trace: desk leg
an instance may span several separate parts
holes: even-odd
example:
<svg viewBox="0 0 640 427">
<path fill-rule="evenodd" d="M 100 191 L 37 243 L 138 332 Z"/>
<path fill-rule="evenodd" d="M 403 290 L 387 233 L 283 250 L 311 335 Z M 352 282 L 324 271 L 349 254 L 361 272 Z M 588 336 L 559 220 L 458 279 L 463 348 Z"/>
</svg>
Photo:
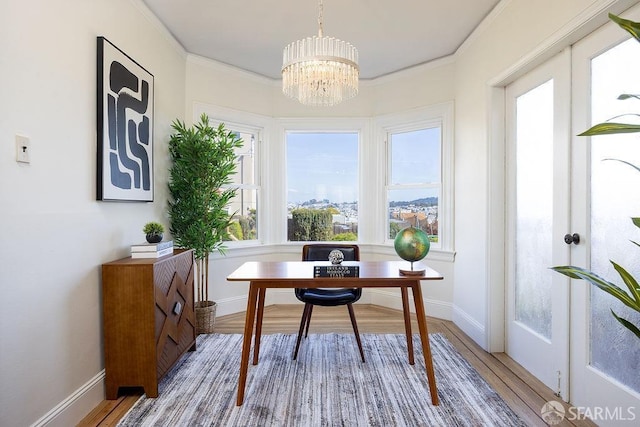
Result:
<svg viewBox="0 0 640 427">
<path fill-rule="evenodd" d="M 434 405 L 439 405 L 439 398 L 437 393 L 437 389 L 429 340 L 427 327 L 426 318 L 422 296 L 420 281 L 418 279 L 412 286 L 413 295 L 421 341 L 428 379 L 432 403 Z"/>
<path fill-rule="evenodd" d="M 408 353 L 409 364 L 414 366 L 414 353 L 412 336 L 412 332 L 408 299 L 408 293 L 407 288 L 403 286 L 400 288 L 401 292 L 403 308 L 404 319 Z"/>
<path fill-rule="evenodd" d="M 243 401 L 247 375 L 252 334 L 253 334 L 253 327 L 255 319 L 258 290 L 257 285 L 252 282 L 250 285 L 245 321 L 243 344 L 241 356 L 241 360 L 240 373 L 238 387 L 237 406 L 242 405 Z"/>
<path fill-rule="evenodd" d="M 263 316 L 265 300 L 266 288 L 260 288 L 258 292 L 258 303 L 257 310 L 256 329 L 254 341 L 253 354 L 253 365 L 257 365 L 259 356 L 262 325 Z"/>
</svg>

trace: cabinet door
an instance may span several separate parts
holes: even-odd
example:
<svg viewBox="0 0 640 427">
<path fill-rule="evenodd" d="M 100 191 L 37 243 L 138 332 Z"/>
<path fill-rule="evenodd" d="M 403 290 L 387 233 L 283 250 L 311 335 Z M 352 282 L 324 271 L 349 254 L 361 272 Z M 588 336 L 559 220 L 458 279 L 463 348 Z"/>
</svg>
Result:
<svg viewBox="0 0 640 427">
<path fill-rule="evenodd" d="M 157 373 L 159 378 L 167 372 L 178 358 L 195 343 L 195 324 L 193 304 L 193 255 L 191 251 L 187 251 L 154 265 L 155 311 L 155 331 L 157 355 Z"/>
</svg>

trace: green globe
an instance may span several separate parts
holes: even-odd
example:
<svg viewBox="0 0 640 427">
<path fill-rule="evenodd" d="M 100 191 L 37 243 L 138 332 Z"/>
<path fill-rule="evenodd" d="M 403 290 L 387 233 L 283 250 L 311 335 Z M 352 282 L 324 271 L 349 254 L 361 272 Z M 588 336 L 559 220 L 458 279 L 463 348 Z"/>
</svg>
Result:
<svg viewBox="0 0 640 427">
<path fill-rule="evenodd" d="M 430 247 L 430 242 L 426 233 L 419 229 L 412 227 L 407 227 L 398 232 L 394 241 L 394 248 L 397 254 L 404 260 L 412 262 L 421 260 L 428 254 Z"/>
</svg>

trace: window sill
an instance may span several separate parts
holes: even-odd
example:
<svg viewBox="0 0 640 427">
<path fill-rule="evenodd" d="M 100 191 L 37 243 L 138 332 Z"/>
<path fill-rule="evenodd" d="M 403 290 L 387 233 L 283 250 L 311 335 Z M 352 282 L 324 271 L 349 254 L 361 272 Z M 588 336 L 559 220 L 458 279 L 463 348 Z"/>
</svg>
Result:
<svg viewBox="0 0 640 427">
<path fill-rule="evenodd" d="M 272 244 L 268 245 L 254 244 L 244 244 L 240 246 L 227 247 L 226 255 L 222 255 L 217 252 L 211 254 L 209 259 L 213 260 L 225 258 L 241 258 L 277 254 L 291 254 L 292 259 L 299 259 L 302 247 L 306 242 L 289 242 L 282 244 Z M 356 243 L 361 247 L 361 252 L 391 257 L 398 257 L 391 245 Z M 430 261 L 455 262 L 456 251 L 446 251 L 438 248 L 430 250 L 425 260 Z"/>
</svg>

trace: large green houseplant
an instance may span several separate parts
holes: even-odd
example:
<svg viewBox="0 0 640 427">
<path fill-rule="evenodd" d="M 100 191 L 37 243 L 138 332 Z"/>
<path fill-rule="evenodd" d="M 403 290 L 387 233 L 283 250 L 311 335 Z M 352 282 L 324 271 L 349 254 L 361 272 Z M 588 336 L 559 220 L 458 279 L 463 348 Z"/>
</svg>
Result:
<svg viewBox="0 0 640 427">
<path fill-rule="evenodd" d="M 627 288 L 628 292 L 619 286 L 586 269 L 574 266 L 563 266 L 553 267 L 554 270 L 571 278 L 584 280 L 615 297 L 624 304 L 634 310 L 640 313 L 640 286 L 635 278 L 621 266 L 613 261 L 611 261 L 614 268 Z M 595 125 L 579 136 L 594 136 L 601 135 L 640 132 L 640 125 L 609 121 Z M 610 13 L 609 18 L 627 31 L 638 41 L 640 41 L 640 23 L 620 18 Z M 620 317 L 611 309 L 612 314 L 616 320 L 640 338 L 640 325 L 636 325 L 626 319 Z M 617 98 L 621 100 L 634 99 L 640 99 L 640 94 L 622 94 Z M 640 167 L 619 159 L 607 159 L 618 161 L 640 171 Z M 640 218 L 631 218 L 634 225 L 640 229 Z M 638 242 L 633 242 L 636 246 L 640 246 Z M 640 116 L 634 112 L 633 116 Z"/>
<path fill-rule="evenodd" d="M 225 254 L 224 240 L 228 240 L 228 229 L 233 217 L 228 211 L 229 204 L 236 194 L 237 189 L 228 187 L 236 170 L 237 163 L 235 150 L 241 147 L 243 142 L 236 134 L 227 130 L 222 123 L 216 128 L 210 127 L 208 115 L 203 114 L 199 122 L 190 127 L 177 119 L 172 125 L 174 132 L 170 137 L 169 150 L 172 165 L 170 169 L 169 190 L 171 198 L 168 209 L 171 223 L 170 229 L 177 246 L 194 249 L 197 273 L 196 280 L 196 333 L 213 333 L 216 303 L 209 300 L 209 254 L 215 251 Z"/>
</svg>

